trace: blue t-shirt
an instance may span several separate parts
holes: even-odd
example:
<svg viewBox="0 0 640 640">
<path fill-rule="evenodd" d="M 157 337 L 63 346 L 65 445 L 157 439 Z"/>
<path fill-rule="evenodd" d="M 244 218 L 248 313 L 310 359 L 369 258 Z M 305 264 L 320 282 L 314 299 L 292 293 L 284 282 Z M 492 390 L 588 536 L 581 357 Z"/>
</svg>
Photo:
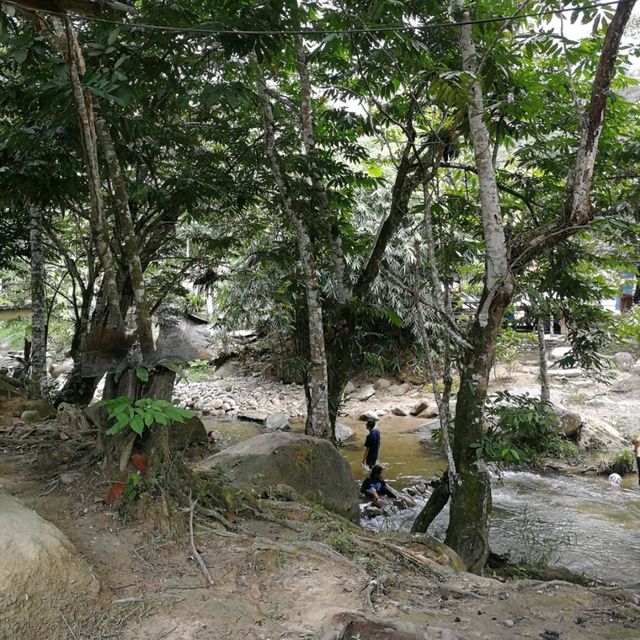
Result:
<svg viewBox="0 0 640 640">
<path fill-rule="evenodd" d="M 380 439 L 381 435 L 379 430 L 375 428 L 370 431 L 365 440 L 364 446 L 368 449 L 367 460 L 368 464 L 371 460 L 374 464 L 377 459 L 379 451 L 380 445 Z"/>
</svg>

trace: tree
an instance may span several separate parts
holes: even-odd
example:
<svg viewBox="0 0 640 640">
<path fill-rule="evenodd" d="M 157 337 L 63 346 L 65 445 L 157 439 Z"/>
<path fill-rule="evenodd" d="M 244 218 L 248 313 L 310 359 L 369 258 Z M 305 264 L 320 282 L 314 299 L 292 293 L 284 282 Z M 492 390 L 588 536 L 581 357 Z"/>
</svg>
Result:
<svg viewBox="0 0 640 640">
<path fill-rule="evenodd" d="M 460 0 L 454 3 L 454 15 L 459 24 L 458 37 L 462 66 L 469 79 L 469 95 L 468 117 L 477 173 L 485 250 L 485 263 L 482 294 L 466 335 L 471 346 L 463 352 L 460 368 L 460 389 L 456 403 L 454 455 L 460 485 L 450 487 L 452 499 L 446 542 L 460 553 L 471 571 L 482 572 L 489 550 L 487 538 L 491 499 L 490 481 L 481 460 L 477 460 L 472 444 L 482 438 L 484 405 L 497 334 L 505 312 L 515 293 L 517 276 L 538 255 L 546 249 L 573 235 L 591 221 L 594 215 L 590 200 L 598 144 L 603 128 L 606 102 L 614 72 L 616 59 L 623 32 L 635 2 L 624 2 L 619 4 L 606 32 L 592 86 L 589 104 L 580 123 L 580 140 L 573 169 L 566 179 L 565 199 L 562 207 L 551 219 L 528 230 L 507 237 L 491 149 L 490 134 L 485 119 L 485 91 L 482 85 L 483 73 L 482 60 L 477 52 L 470 13 Z"/>
</svg>

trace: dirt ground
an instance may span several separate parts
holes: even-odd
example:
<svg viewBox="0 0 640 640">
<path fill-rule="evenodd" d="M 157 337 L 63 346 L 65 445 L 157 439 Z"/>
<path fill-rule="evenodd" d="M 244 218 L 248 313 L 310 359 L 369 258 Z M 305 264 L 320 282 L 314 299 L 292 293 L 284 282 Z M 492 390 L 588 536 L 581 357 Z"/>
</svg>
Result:
<svg viewBox="0 0 640 640">
<path fill-rule="evenodd" d="M 640 638 L 640 595 L 617 588 L 587 589 L 562 582 L 515 581 L 510 583 L 453 571 L 454 560 L 437 547 L 399 534 L 374 535 L 309 505 L 271 500 L 258 500 L 252 511 L 213 517 L 196 509 L 193 538 L 214 582 L 210 586 L 193 556 L 186 526 L 174 537 L 160 533 L 152 523 L 126 520 L 105 499 L 111 481 L 82 463 L 84 455 L 92 443 L 92 434 L 82 434 L 61 441 L 56 421 L 16 426 L 15 409 L 6 402 L 0 420 L 0 490 L 15 495 L 61 529 L 88 562 L 114 597 L 95 629 L 70 629 L 68 640 L 214 640 L 273 640 L 281 638 L 321 638 L 335 615 L 346 610 L 378 618 L 455 631 L 459 638 L 496 640 L 518 638 L 552 640 Z M 359 640 L 402 637 L 391 631 L 387 635 L 359 634 L 324 636 Z"/>
</svg>

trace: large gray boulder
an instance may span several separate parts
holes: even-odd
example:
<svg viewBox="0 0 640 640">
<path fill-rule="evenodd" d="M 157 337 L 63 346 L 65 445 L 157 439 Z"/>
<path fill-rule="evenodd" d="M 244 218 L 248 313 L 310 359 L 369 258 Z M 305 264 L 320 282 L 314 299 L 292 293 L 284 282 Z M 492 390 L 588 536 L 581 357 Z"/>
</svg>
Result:
<svg viewBox="0 0 640 640">
<path fill-rule="evenodd" d="M 411 384 L 406 383 L 399 384 L 393 385 L 388 388 L 388 392 L 392 395 L 397 397 L 407 394 L 411 389 Z"/>
<path fill-rule="evenodd" d="M 350 398 L 354 400 L 365 401 L 374 395 L 375 391 L 374 387 L 370 384 L 366 384 L 360 388 L 350 394 Z"/>
<path fill-rule="evenodd" d="M 350 427 L 341 423 L 336 422 L 335 427 L 335 438 L 338 443 L 343 443 L 354 435 L 354 430 Z"/>
<path fill-rule="evenodd" d="M 560 420 L 560 428 L 565 436 L 569 438 L 575 437 L 582 425 L 582 419 L 580 415 L 568 409 L 562 405 L 552 403 L 550 406 L 551 409 Z"/>
<path fill-rule="evenodd" d="M 623 437 L 613 426 L 601 419 L 594 417 L 584 417 L 582 427 L 578 441 L 580 447 L 587 450 L 598 451 L 619 451 L 628 446 L 628 442 Z"/>
<path fill-rule="evenodd" d="M 170 446 L 172 451 L 182 451 L 194 445 L 202 445 L 208 442 L 207 430 L 202 420 L 197 416 L 192 416 L 182 423 L 176 422 L 170 425 L 168 433 Z"/>
<path fill-rule="evenodd" d="M 69 629 L 60 612 L 72 628 L 89 627 L 96 616 L 101 613 L 107 596 L 89 565 L 78 555 L 70 541 L 53 525 L 45 520 L 14 497 L 0 493 L 0 638 L 12 639 L 49 640 L 69 637 Z"/>
<path fill-rule="evenodd" d="M 354 521 L 359 519 L 359 506 L 356 486 L 349 464 L 329 441 L 294 433 L 274 432 L 251 438 L 210 457 L 199 464 L 197 470 L 205 473 L 216 470 L 223 471 L 235 487 L 250 487 L 259 493 L 281 484 L 287 485 L 309 500 Z"/>
<path fill-rule="evenodd" d="M 268 415 L 264 422 L 264 426 L 268 429 L 274 431 L 290 431 L 289 419 L 287 415 L 281 412 Z"/>
</svg>

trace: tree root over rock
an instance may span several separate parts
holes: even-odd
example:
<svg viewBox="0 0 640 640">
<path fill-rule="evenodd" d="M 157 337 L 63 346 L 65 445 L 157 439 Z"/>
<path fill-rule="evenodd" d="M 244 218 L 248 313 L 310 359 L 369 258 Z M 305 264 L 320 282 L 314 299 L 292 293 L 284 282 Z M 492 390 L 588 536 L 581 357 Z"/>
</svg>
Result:
<svg viewBox="0 0 640 640">
<path fill-rule="evenodd" d="M 367 640 L 464 640 L 461 636 L 451 630 L 433 627 L 418 627 L 409 623 L 405 623 L 368 616 L 356 612 L 346 611 L 334 616 L 332 621 L 321 637 L 321 640 L 349 640 L 353 638 L 367 638 Z"/>
</svg>

